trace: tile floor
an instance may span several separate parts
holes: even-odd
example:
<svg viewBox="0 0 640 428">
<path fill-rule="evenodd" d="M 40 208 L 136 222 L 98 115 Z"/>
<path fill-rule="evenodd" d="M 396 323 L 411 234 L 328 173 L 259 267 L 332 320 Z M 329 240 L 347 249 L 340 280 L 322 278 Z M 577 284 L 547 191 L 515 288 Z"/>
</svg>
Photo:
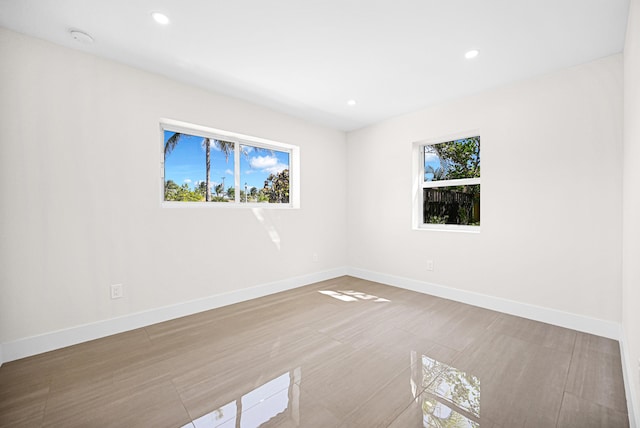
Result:
<svg viewBox="0 0 640 428">
<path fill-rule="evenodd" d="M 345 277 L 155 325 L 9 363 L 0 366 L 0 427 L 196 427 L 512 427 L 628 427 L 628 421 L 618 342 L 607 339 L 409 291 L 349 277 Z"/>
</svg>

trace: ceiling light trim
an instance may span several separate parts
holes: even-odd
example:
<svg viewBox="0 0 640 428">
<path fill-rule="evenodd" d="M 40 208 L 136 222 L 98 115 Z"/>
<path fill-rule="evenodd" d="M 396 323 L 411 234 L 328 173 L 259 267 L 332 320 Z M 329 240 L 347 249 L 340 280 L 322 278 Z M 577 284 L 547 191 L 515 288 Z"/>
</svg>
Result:
<svg viewBox="0 0 640 428">
<path fill-rule="evenodd" d="M 155 11 L 151 13 L 151 15 L 155 22 L 161 25 L 167 25 L 171 22 L 170 21 L 169 17 L 165 14 L 161 12 L 157 11 Z"/>
<path fill-rule="evenodd" d="M 471 59 L 476 58 L 479 54 L 479 50 L 475 49 L 474 49 L 467 51 L 465 54 L 465 58 L 467 59 Z"/>
</svg>

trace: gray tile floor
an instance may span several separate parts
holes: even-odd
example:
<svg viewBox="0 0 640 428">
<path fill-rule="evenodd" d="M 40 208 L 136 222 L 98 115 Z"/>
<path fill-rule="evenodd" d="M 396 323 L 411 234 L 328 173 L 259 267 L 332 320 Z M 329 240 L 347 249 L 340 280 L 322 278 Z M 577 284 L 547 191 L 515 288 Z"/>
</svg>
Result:
<svg viewBox="0 0 640 428">
<path fill-rule="evenodd" d="M 628 427 L 628 421 L 618 342 L 426 295 L 349 277 L 343 277 L 20 360 L 0 366 L 0 426 L 30 427 L 296 427 Z"/>
</svg>

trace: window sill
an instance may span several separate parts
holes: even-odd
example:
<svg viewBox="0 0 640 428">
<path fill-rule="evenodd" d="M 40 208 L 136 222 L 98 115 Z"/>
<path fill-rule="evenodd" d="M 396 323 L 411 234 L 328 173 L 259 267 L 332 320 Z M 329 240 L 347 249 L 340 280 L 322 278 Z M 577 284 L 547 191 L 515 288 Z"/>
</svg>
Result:
<svg viewBox="0 0 640 428">
<path fill-rule="evenodd" d="M 288 204 L 264 203 L 255 203 L 211 202 L 183 202 L 161 201 L 161 208 L 180 209 L 182 208 L 187 209 L 196 209 L 200 208 L 207 209 L 227 209 L 231 208 L 244 209 L 299 209 L 300 207 L 290 203 Z"/>
<path fill-rule="evenodd" d="M 413 228 L 414 230 L 425 231 L 455 232 L 470 233 L 475 234 L 480 233 L 480 226 L 449 225 L 443 224 L 422 224 L 418 226 Z"/>
</svg>

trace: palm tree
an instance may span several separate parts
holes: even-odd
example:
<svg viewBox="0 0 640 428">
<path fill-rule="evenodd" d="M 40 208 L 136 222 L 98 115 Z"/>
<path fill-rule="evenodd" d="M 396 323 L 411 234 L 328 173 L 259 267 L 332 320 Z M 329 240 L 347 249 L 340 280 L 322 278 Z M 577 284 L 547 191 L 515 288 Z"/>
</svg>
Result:
<svg viewBox="0 0 640 428">
<path fill-rule="evenodd" d="M 224 185 L 221 183 L 216 186 L 215 187 L 215 192 L 217 197 L 221 196 L 221 195 L 224 191 Z"/>
<path fill-rule="evenodd" d="M 205 180 L 206 186 L 205 199 L 207 202 L 211 201 L 210 170 L 210 148 L 212 139 L 204 137 L 203 136 L 202 145 L 205 149 L 206 157 L 206 176 Z M 234 143 L 225 141 L 215 140 L 214 138 L 213 142 L 225 155 L 225 159 L 228 163 L 229 155 L 234 150 Z M 177 145 L 180 139 L 184 134 L 176 132 L 166 141 L 164 151 L 166 157 Z"/>
</svg>

